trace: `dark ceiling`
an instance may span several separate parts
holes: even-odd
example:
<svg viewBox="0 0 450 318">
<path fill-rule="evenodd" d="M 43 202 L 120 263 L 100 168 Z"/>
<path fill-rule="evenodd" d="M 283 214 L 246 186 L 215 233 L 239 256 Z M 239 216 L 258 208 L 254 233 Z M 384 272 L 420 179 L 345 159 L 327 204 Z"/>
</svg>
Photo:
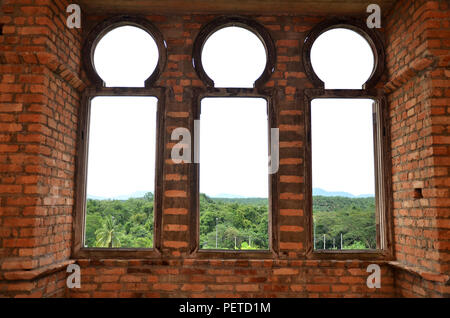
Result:
<svg viewBox="0 0 450 318">
<path fill-rule="evenodd" d="M 392 7 L 396 0 L 380 0 L 376 1 L 358 0 L 351 1 L 345 0 L 318 0 L 314 1 L 308 0 L 193 0 L 189 1 L 185 0 L 79 0 L 78 2 L 86 13 L 98 13 L 102 12 L 115 13 L 170 14 L 199 13 L 230 14 L 296 14 L 351 15 L 365 15 L 367 6 L 371 3 L 375 3 L 380 5 L 383 15 L 387 13 Z"/>
</svg>

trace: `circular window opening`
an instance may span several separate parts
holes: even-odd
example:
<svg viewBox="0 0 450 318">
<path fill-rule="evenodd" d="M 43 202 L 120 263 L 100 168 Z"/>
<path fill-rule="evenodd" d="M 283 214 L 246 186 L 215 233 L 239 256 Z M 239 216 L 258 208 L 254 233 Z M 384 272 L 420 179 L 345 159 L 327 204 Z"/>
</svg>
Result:
<svg viewBox="0 0 450 318">
<path fill-rule="evenodd" d="M 375 60 L 373 51 L 369 43 L 361 35 L 354 31 L 343 28 L 336 28 L 323 33 L 315 40 L 311 49 L 311 63 L 315 73 L 325 84 L 325 89 L 361 89 L 362 87 L 370 77 L 374 69 Z"/>
<path fill-rule="evenodd" d="M 157 45 L 154 39 L 149 33 L 138 27 L 132 26 L 122 26 L 112 30 L 102 37 L 96 46 L 94 52 L 94 64 L 96 71 L 105 83 L 107 87 L 145 87 L 145 80 L 149 78 L 156 68 L 158 63 L 159 53 Z"/>
<path fill-rule="evenodd" d="M 253 87 L 255 82 L 261 75 L 266 67 L 267 59 L 267 55 L 265 47 L 263 43 L 256 34 L 244 28 L 231 26 L 223 28 L 212 34 L 205 43 L 202 50 L 202 62 L 204 70 L 213 81 L 215 87 Z"/>
</svg>

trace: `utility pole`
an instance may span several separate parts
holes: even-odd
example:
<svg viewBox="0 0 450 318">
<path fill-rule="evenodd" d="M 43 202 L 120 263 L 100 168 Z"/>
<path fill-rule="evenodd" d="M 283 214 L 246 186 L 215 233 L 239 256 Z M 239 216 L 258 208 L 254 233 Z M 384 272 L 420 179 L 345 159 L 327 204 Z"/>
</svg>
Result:
<svg viewBox="0 0 450 318">
<path fill-rule="evenodd" d="M 218 218 L 216 218 L 216 250 L 218 247 L 218 233 L 217 226 Z"/>
<path fill-rule="evenodd" d="M 343 248 L 343 236 L 341 232 L 341 251 Z"/>
<path fill-rule="evenodd" d="M 323 236 L 324 250 L 326 249 L 326 235 L 324 234 Z"/>
<path fill-rule="evenodd" d="M 335 238 L 333 238 L 333 249 L 335 249 Z"/>
<path fill-rule="evenodd" d="M 235 237 L 235 251 L 237 249 L 236 236 Z"/>
</svg>

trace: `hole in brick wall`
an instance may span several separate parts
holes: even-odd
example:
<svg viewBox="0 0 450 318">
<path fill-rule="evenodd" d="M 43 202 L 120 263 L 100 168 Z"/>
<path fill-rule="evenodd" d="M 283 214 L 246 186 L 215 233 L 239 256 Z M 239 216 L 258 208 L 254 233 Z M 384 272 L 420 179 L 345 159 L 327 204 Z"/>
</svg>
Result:
<svg viewBox="0 0 450 318">
<path fill-rule="evenodd" d="M 266 50 L 263 43 L 253 32 L 241 27 L 225 27 L 212 34 L 205 43 L 202 52 L 202 62 L 205 71 L 214 82 L 214 87 L 253 87 L 255 81 L 260 77 L 264 70 L 267 62 L 267 57 Z"/>
<path fill-rule="evenodd" d="M 374 69 L 374 55 L 371 47 L 367 41 L 361 35 L 354 31 L 343 28 L 337 28 L 322 33 L 315 41 L 311 49 L 311 62 L 315 73 L 325 84 L 325 89 L 361 89 L 363 84 L 368 80 Z"/>
<path fill-rule="evenodd" d="M 422 199 L 423 197 L 422 188 L 416 188 L 414 189 L 414 193 L 413 197 L 416 199 Z"/>
<path fill-rule="evenodd" d="M 3 35 L 3 30 L 4 24 L 0 24 L 0 35 Z"/>
<path fill-rule="evenodd" d="M 154 71 L 158 63 L 159 55 L 157 44 L 151 35 L 142 29 L 134 26 L 124 26 L 113 29 L 103 36 L 95 48 L 94 55 L 94 63 L 96 71 L 106 84 L 107 87 L 144 87 L 145 81 Z"/>
</svg>

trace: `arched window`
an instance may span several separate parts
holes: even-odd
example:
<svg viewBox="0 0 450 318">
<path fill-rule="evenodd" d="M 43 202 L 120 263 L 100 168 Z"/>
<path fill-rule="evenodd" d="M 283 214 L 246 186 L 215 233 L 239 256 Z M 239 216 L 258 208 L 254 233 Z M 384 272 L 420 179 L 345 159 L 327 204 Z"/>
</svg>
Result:
<svg viewBox="0 0 450 318">
<path fill-rule="evenodd" d="M 194 223 L 191 228 L 200 228 L 194 249 L 198 248 L 204 252 L 210 250 L 255 251 L 267 251 L 273 247 L 269 232 L 271 212 L 271 180 L 273 173 L 268 178 L 268 162 L 271 127 L 275 129 L 271 96 L 263 93 L 261 88 L 273 72 L 275 63 L 275 49 L 269 34 L 262 26 L 251 20 L 240 17 L 227 17 L 214 20 L 201 30 L 195 41 L 193 57 L 195 70 L 207 88 L 200 93 L 198 109 L 195 117 L 200 123 L 200 160 L 197 175 L 198 207 L 202 222 L 199 227 Z M 237 209 L 235 203 L 253 202 L 248 217 L 252 219 L 252 224 L 239 225 L 233 221 L 242 211 Z M 227 205 L 228 214 L 215 214 L 213 205 Z M 260 228 L 258 232 L 253 231 L 255 227 Z"/>
<path fill-rule="evenodd" d="M 193 65 L 199 77 L 207 87 L 228 88 L 260 88 L 267 82 L 275 68 L 276 54 L 275 45 L 268 31 L 261 25 L 253 20 L 241 17 L 222 17 L 214 20 L 203 27 L 197 36 L 194 44 Z"/>
<path fill-rule="evenodd" d="M 204 44 L 202 52 L 202 60 L 205 71 L 214 82 L 214 87 L 253 87 L 256 80 L 260 77 L 264 70 L 267 62 L 266 51 L 262 42 L 253 32 L 241 27 L 229 26 L 231 27 L 225 27 L 213 33 Z"/>
<path fill-rule="evenodd" d="M 166 44 L 160 32 L 147 20 L 139 17 L 127 16 L 115 16 L 104 21 L 93 28 L 86 39 L 83 49 L 83 60 L 84 68 L 93 87 L 151 87 L 161 74 L 166 62 Z"/>
<path fill-rule="evenodd" d="M 384 56 L 383 46 L 376 32 L 368 29 L 362 22 L 344 19 L 334 19 L 320 24 L 312 30 L 305 41 L 303 51 L 303 60 L 306 72 L 315 88 L 305 90 L 307 105 L 306 125 L 308 133 L 308 158 L 307 162 L 310 185 L 306 196 L 311 226 L 311 249 L 313 253 L 334 252 L 345 253 L 349 250 L 355 250 L 376 252 L 382 255 L 387 248 L 387 188 L 385 184 L 385 157 L 386 134 L 383 118 L 383 94 L 375 89 L 383 70 Z"/>
<path fill-rule="evenodd" d="M 81 128 L 81 146 L 79 166 L 79 202 L 77 240 L 75 248 L 81 256 L 88 254 L 94 249 L 99 253 L 109 253 L 114 249 L 123 254 L 122 249 L 148 249 L 159 248 L 160 206 L 160 195 L 157 190 L 161 181 L 160 175 L 162 158 L 160 153 L 159 136 L 163 133 L 162 120 L 163 106 L 160 101 L 162 94 L 160 89 L 152 87 L 164 67 L 165 59 L 165 44 L 159 32 L 145 19 L 126 16 L 119 16 L 107 20 L 94 27 L 86 39 L 84 50 L 85 69 L 92 84 L 86 91 L 86 106 L 83 112 Z"/>
<path fill-rule="evenodd" d="M 107 87 L 119 86 L 126 87 L 145 87 L 144 82 L 154 71 L 157 66 L 159 57 L 157 44 L 150 34 L 141 28 L 134 26 L 122 26 L 114 29 L 105 34 L 100 40 L 94 49 L 94 65 L 96 71 L 106 84 Z"/>
<path fill-rule="evenodd" d="M 368 42 L 360 35 L 355 31 L 345 28 L 335 28 L 322 33 L 315 41 L 311 49 L 311 61 L 314 71 L 317 75 L 325 84 L 325 89 L 361 89 L 372 74 L 374 67 L 374 60 L 373 51 Z"/>
</svg>

